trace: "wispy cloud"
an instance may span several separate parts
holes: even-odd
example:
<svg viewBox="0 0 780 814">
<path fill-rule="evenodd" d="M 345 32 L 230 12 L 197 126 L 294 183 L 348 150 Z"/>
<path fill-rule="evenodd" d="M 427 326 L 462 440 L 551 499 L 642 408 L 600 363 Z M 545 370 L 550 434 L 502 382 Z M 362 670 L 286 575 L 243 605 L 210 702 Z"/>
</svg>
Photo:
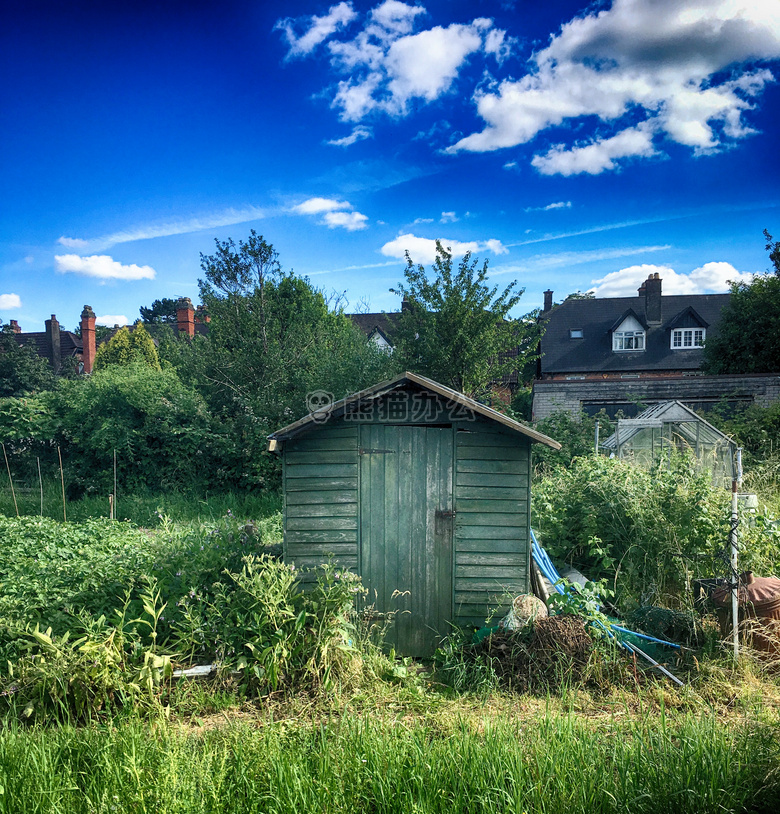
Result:
<svg viewBox="0 0 780 814">
<path fill-rule="evenodd" d="M 439 222 L 444 224 L 457 222 L 459 219 L 454 211 L 445 211 L 441 213 L 440 221 Z"/>
<path fill-rule="evenodd" d="M 625 247 L 618 247 L 610 249 L 567 252 L 534 255 L 522 263 L 507 265 L 503 265 L 492 270 L 492 275 L 523 274 L 564 266 L 568 268 L 580 265 L 631 256 L 669 250 L 672 245 L 656 245 Z"/>
<path fill-rule="evenodd" d="M 55 255 L 55 269 L 61 273 L 75 273 L 94 278 L 133 281 L 144 279 L 155 279 L 156 273 L 151 266 L 124 265 L 107 255 L 96 255 L 83 257 L 75 254 Z"/>
<path fill-rule="evenodd" d="M 275 24 L 275 29 L 283 31 L 289 46 L 288 58 L 298 56 L 304 56 L 310 53 L 335 32 L 347 26 L 357 15 L 352 6 L 351 2 L 340 2 L 330 8 L 327 14 L 322 16 L 313 15 L 295 20 L 291 18 L 280 20 Z M 304 29 L 302 34 L 297 34 L 296 30 Z"/>
<path fill-rule="evenodd" d="M 22 305 L 21 298 L 16 293 L 10 293 L 6 294 L 0 294 L 0 310 L 4 310 L 20 308 Z"/>
<path fill-rule="evenodd" d="M 90 239 L 85 239 L 62 236 L 58 241 L 63 247 L 80 251 L 103 251 L 118 244 L 190 233 L 248 222 L 261 219 L 267 216 L 267 211 L 258 207 L 251 206 L 237 209 L 231 208 L 217 212 L 177 220 L 146 224 Z"/>
<path fill-rule="evenodd" d="M 436 240 L 420 237 L 409 233 L 400 235 L 382 246 L 380 252 L 386 256 L 404 259 L 407 251 L 414 263 L 430 263 L 434 261 L 436 256 Z M 446 248 L 450 250 L 456 258 L 470 252 L 489 251 L 495 255 L 507 254 L 508 250 L 504 247 L 500 240 L 490 239 L 483 241 L 470 241 L 466 242 L 441 238 L 440 242 Z"/>
<path fill-rule="evenodd" d="M 356 231 L 366 228 L 368 219 L 366 215 L 354 210 L 351 204 L 347 201 L 318 197 L 313 197 L 293 207 L 291 211 L 303 215 L 322 215 L 320 223 L 331 228 L 343 228 L 349 231 Z"/>
<path fill-rule="evenodd" d="M 539 211 L 549 211 L 565 209 L 570 209 L 572 205 L 571 201 L 557 201 L 544 206 L 532 207 L 527 207 L 524 209 L 525 213 Z"/>
<path fill-rule="evenodd" d="M 349 135 L 339 139 L 329 140 L 327 143 L 334 146 L 343 147 L 347 147 L 359 141 L 371 138 L 373 134 L 370 128 L 363 126 L 356 126 Z"/>
</svg>

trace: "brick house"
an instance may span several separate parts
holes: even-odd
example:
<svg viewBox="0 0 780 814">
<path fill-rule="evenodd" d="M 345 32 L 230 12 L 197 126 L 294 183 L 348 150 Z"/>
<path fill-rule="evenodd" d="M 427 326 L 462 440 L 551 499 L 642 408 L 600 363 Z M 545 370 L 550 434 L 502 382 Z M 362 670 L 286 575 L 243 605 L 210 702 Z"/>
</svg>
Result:
<svg viewBox="0 0 780 814">
<path fill-rule="evenodd" d="M 9 325 L 20 345 L 32 347 L 39 356 L 48 360 L 54 372 L 58 373 L 69 364 L 75 364 L 79 372 L 88 374 L 92 372 L 97 347 L 96 336 L 96 316 L 90 305 L 85 305 L 81 315 L 80 329 L 81 335 L 62 329 L 55 315 L 45 321 L 45 332 L 23 332 L 16 319 L 9 320 Z M 197 334 L 207 334 L 209 318 L 202 305 L 194 308 L 190 299 L 185 297 L 178 300 L 177 305 L 175 330 L 178 334 L 193 337 Z"/>
<path fill-rule="evenodd" d="M 729 300 L 730 294 L 682 295 L 662 295 L 662 278 L 656 273 L 650 275 L 633 297 L 571 299 L 553 307 L 553 291 L 546 291 L 541 319 L 547 324 L 541 345 L 542 354 L 534 387 L 534 419 L 539 420 L 558 410 L 592 414 L 604 409 L 612 415 L 620 409 L 627 415 L 634 415 L 642 404 L 677 399 L 697 409 L 725 400 L 740 403 L 768 403 L 778 398 L 778 376 L 703 376 L 701 369 L 704 343 L 717 332 L 722 311 Z"/>
</svg>

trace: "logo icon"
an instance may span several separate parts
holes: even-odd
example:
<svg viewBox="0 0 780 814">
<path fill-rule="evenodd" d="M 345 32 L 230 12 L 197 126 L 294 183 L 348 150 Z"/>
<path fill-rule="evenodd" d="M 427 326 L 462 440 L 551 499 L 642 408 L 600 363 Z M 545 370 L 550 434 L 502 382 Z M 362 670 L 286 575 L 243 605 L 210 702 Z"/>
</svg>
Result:
<svg viewBox="0 0 780 814">
<path fill-rule="evenodd" d="M 334 400 L 333 394 L 322 390 L 316 390 L 306 394 L 306 405 L 313 419 L 317 423 L 324 423 L 329 419 Z"/>
</svg>

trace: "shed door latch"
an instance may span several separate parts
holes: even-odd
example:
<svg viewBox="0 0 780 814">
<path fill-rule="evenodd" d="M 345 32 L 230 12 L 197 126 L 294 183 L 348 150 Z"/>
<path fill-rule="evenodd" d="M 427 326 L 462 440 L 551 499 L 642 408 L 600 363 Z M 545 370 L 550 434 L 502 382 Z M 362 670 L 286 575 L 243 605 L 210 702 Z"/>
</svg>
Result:
<svg viewBox="0 0 780 814">
<path fill-rule="evenodd" d="M 374 454 L 391 454 L 395 452 L 395 450 L 389 449 L 367 448 L 359 448 L 359 455 Z"/>
<path fill-rule="evenodd" d="M 444 519 L 447 518 L 453 518 L 456 514 L 456 510 L 435 510 L 435 517 Z"/>
</svg>

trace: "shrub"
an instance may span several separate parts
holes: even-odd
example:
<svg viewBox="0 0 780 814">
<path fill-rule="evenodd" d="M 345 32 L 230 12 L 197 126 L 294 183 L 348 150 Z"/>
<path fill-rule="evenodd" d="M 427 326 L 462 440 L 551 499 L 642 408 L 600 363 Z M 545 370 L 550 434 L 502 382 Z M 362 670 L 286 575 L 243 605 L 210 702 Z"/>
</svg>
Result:
<svg viewBox="0 0 780 814">
<path fill-rule="evenodd" d="M 629 604 L 687 604 L 692 570 L 711 575 L 728 540 L 729 494 L 712 490 L 707 475 L 698 475 L 684 458 L 650 472 L 619 460 L 592 456 L 574 459 L 569 469 L 560 469 L 544 478 L 536 486 L 533 506 L 534 526 L 539 532 L 542 543 L 553 558 L 570 563 L 594 580 L 605 578 L 614 583 L 618 601 Z"/>
</svg>

